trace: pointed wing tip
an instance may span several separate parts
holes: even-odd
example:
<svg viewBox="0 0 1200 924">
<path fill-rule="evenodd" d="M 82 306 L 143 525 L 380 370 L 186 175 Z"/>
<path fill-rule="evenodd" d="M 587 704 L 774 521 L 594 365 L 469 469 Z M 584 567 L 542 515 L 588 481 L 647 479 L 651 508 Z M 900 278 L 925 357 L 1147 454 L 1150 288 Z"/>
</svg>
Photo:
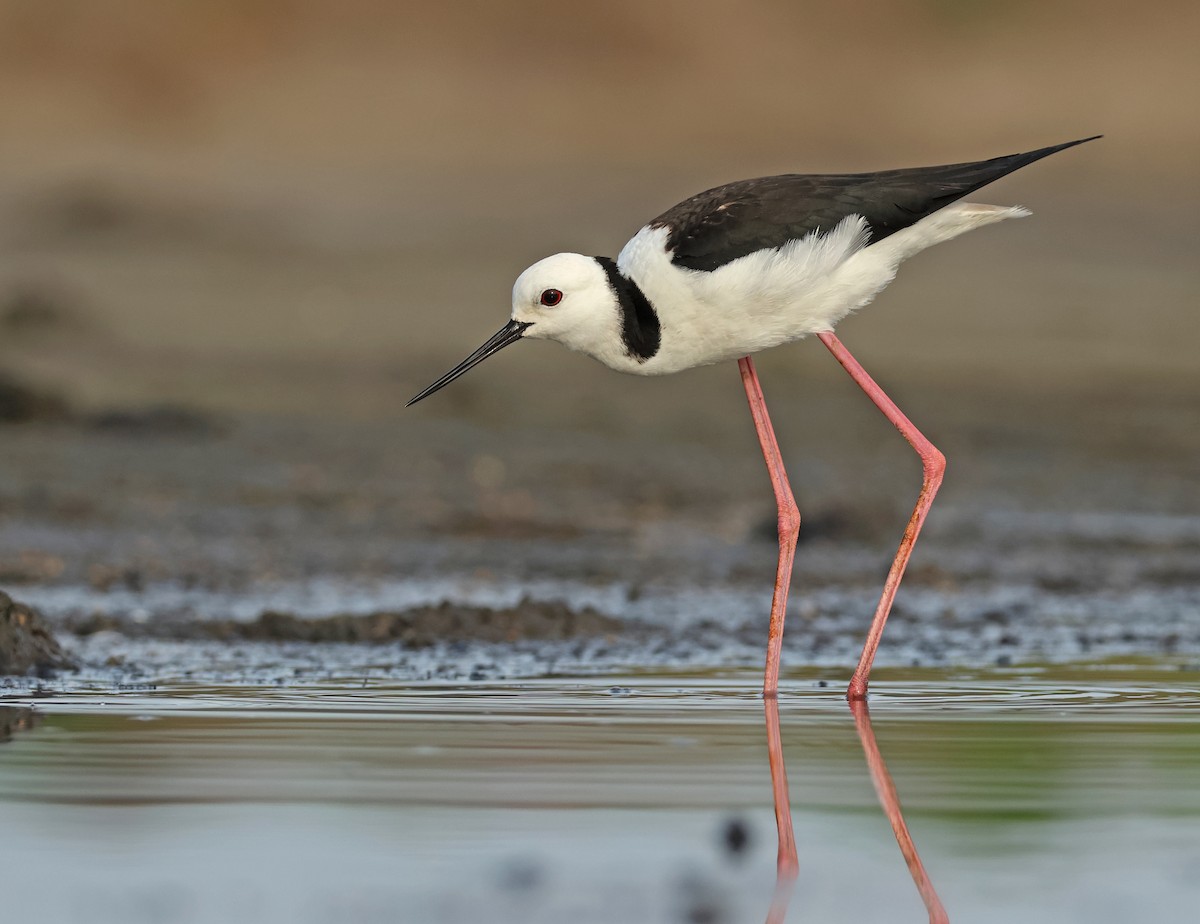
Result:
<svg viewBox="0 0 1200 924">
<path fill-rule="evenodd" d="M 1043 153 L 1047 154 L 1054 153 L 1072 147 L 1103 138 L 1104 134 L 1097 134 L 1091 136 L 1058 144 L 1050 146 L 1034 153 L 1042 154 Z"/>
<path fill-rule="evenodd" d="M 1092 136 L 1065 142 L 1018 154 L 1009 155 L 993 159 L 997 163 L 1007 163 L 1011 165 L 1008 172 L 1028 165 L 1039 160 L 1064 150 L 1104 137 L 1101 133 Z"/>
</svg>

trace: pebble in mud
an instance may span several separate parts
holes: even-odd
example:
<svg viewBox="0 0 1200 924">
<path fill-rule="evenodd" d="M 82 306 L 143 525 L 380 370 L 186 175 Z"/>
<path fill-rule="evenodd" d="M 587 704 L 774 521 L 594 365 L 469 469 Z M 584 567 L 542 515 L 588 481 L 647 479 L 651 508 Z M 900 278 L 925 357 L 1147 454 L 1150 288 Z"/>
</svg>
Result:
<svg viewBox="0 0 1200 924">
<path fill-rule="evenodd" d="M 58 669 L 74 669 L 74 663 L 63 651 L 40 615 L 29 607 L 14 601 L 6 594 L 0 590 L 0 675 L 25 675 L 33 672 L 41 676 L 50 676 Z"/>
</svg>

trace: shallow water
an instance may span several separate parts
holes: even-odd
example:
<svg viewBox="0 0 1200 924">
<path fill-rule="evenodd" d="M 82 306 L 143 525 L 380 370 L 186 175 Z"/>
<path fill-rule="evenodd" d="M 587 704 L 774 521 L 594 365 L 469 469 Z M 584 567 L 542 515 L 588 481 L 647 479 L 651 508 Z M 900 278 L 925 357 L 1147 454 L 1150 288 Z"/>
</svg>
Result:
<svg viewBox="0 0 1200 924">
<path fill-rule="evenodd" d="M 10 884 L 6 902 L 11 917 L 53 921 L 430 921 L 727 922 L 765 920 L 775 884 L 775 839 L 763 717 L 754 671 L 619 675 L 457 685 L 374 682 L 241 686 L 168 683 L 142 689 L 100 684 L 43 698 L 13 690 L 5 723 L 19 726 L 0 748 L 0 863 Z M 1007 671 L 880 670 L 871 700 L 873 727 L 922 857 L 953 921 L 1064 922 L 1191 921 L 1200 901 L 1200 676 L 1179 671 L 1060 666 Z M 789 675 L 779 702 L 801 868 L 786 921 L 923 921 L 927 918 L 872 786 L 854 721 L 831 674 L 804 670 Z M 726 828 L 736 818 L 749 830 L 748 846 L 738 854 L 726 846 Z"/>
</svg>

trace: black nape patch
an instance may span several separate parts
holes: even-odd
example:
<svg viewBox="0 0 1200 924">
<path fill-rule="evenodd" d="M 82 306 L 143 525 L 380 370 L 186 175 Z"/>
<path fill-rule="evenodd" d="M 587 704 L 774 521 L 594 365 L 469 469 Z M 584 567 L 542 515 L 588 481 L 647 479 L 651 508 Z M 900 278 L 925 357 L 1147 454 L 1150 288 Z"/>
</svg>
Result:
<svg viewBox="0 0 1200 924">
<path fill-rule="evenodd" d="M 642 363 L 656 355 L 660 347 L 661 335 L 659 318 L 649 300 L 635 282 L 621 274 L 613 260 L 606 257 L 593 257 L 605 271 L 610 286 L 616 296 L 622 312 L 622 338 L 628 353 Z"/>
</svg>

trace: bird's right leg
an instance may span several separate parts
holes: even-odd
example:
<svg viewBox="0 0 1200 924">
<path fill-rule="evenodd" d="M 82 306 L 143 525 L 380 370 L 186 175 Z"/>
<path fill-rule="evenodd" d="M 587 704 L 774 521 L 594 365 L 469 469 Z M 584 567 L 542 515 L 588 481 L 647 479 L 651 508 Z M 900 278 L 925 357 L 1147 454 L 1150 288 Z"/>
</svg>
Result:
<svg viewBox="0 0 1200 924">
<path fill-rule="evenodd" d="M 889 572 L 858 663 L 847 691 L 847 698 L 851 700 L 866 699 L 869 675 L 893 601 L 922 526 L 943 479 L 946 465 L 946 458 L 915 426 L 849 352 L 832 331 L 818 333 L 819 338 L 860 387 L 900 432 L 918 454 L 923 466 L 923 483 L 918 499 Z"/>
<path fill-rule="evenodd" d="M 738 365 L 777 504 L 779 555 L 771 612 L 763 692 L 765 698 L 777 697 L 777 693 L 786 606 L 800 523 L 800 515 L 789 484 L 752 359 L 747 356 L 738 360 Z"/>
</svg>

